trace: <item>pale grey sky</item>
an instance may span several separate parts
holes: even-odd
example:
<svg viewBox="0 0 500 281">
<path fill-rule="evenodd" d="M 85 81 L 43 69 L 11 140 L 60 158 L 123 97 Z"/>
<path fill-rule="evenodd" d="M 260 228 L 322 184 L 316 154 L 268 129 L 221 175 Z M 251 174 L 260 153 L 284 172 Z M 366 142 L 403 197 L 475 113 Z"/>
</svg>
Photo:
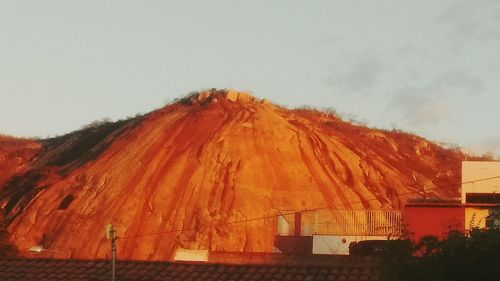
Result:
<svg viewBox="0 0 500 281">
<path fill-rule="evenodd" d="M 158 108 L 168 101 L 192 91 L 214 87 L 249 90 L 259 97 L 292 107 L 304 105 L 335 108 L 342 113 L 355 115 L 358 120 L 367 120 L 369 125 L 384 128 L 397 128 L 416 133 L 432 140 L 455 143 L 480 153 L 491 151 L 500 153 L 500 0 L 400 0 L 358 1 L 352 0 L 312 1 L 71 1 L 0 1 L 0 133 L 22 136 L 45 136 L 66 133 L 94 120 L 109 117 L 115 120 Z"/>
</svg>

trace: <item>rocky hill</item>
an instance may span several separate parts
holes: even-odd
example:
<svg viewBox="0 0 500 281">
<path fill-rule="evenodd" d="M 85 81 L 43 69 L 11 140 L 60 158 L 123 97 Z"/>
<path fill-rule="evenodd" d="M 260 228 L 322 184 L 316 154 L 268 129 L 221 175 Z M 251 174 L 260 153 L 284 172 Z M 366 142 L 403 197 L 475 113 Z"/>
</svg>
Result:
<svg viewBox="0 0 500 281">
<path fill-rule="evenodd" d="M 98 124 L 64 136 L 37 142 L 11 139 L 0 141 L 0 201 L 11 242 L 24 254 L 29 246 L 41 244 L 52 251 L 78 258 L 103 258 L 109 256 L 109 245 L 104 235 L 104 226 L 109 222 L 117 226 L 119 258 L 156 260 L 170 259 L 175 248 L 207 249 L 210 239 L 212 249 L 232 251 L 271 251 L 275 231 L 275 220 L 252 220 L 261 217 L 272 217 L 282 210 L 301 210 L 321 207 L 359 209 L 399 209 L 408 197 L 458 197 L 458 186 L 437 187 L 459 182 L 461 153 L 443 148 L 420 137 L 405 133 L 372 129 L 347 123 L 333 114 L 310 110 L 289 110 L 240 92 L 213 90 L 195 94 L 144 116 L 118 122 Z"/>
<path fill-rule="evenodd" d="M 6 181 L 16 175 L 21 175 L 29 169 L 27 165 L 39 152 L 42 146 L 41 144 L 35 141 L 27 139 L 21 139 L 8 136 L 4 136 L 0 135 L 0 187 L 3 186 Z"/>
</svg>

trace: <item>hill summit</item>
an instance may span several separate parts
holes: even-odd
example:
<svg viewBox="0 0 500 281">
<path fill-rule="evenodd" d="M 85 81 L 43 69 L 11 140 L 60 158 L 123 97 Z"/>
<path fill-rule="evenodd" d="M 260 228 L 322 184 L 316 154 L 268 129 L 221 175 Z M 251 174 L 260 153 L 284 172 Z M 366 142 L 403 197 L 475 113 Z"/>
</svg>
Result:
<svg viewBox="0 0 500 281">
<path fill-rule="evenodd" d="M 193 104 L 198 104 L 217 103 L 221 98 L 231 102 L 238 103 L 251 103 L 256 102 L 269 103 L 266 99 L 259 100 L 249 93 L 232 90 L 219 90 L 213 89 L 209 91 L 196 92 L 189 95 L 181 100 L 182 103 Z"/>
<path fill-rule="evenodd" d="M 443 148 L 420 137 L 402 132 L 378 130 L 347 123 L 334 114 L 304 109 L 292 110 L 276 106 L 264 99 L 258 99 L 247 93 L 216 89 L 192 94 L 172 104 L 143 116 L 117 122 L 105 122 L 59 137 L 30 143 L 32 153 L 18 159 L 16 165 L 6 165 L 5 178 L 0 189 L 0 200 L 11 242 L 22 251 L 33 245 L 40 245 L 71 257 L 87 259 L 108 257 L 109 246 L 104 234 L 104 226 L 112 222 L 118 230 L 118 258 L 158 260 L 169 260 L 176 248 L 207 249 L 231 251 L 272 251 L 275 221 L 257 218 L 272 217 L 284 210 L 300 210 L 324 207 L 335 209 L 399 209 L 408 197 L 443 197 L 458 196 L 458 187 L 435 188 L 459 181 L 461 153 Z M 11 151 L 9 155 L 22 154 L 29 149 L 22 145 Z M 0 165 L 5 162 L 12 158 L 1 156 Z M 5 145 L 0 142 L 0 153 Z"/>
</svg>

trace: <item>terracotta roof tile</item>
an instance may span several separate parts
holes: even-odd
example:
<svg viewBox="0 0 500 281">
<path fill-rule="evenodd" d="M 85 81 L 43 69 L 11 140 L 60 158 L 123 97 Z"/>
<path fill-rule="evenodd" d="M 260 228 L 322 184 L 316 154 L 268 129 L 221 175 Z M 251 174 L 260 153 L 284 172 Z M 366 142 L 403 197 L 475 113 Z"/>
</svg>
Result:
<svg viewBox="0 0 500 281">
<path fill-rule="evenodd" d="M 226 272 L 231 273 L 237 272 L 236 271 L 237 267 L 235 266 L 229 266 L 226 268 Z"/>
<path fill-rule="evenodd" d="M 283 276 L 282 280 L 286 281 L 290 281 L 293 280 L 294 276 L 292 273 L 287 273 Z"/>
<path fill-rule="evenodd" d="M 333 275 L 338 275 L 340 272 L 339 268 L 333 268 L 332 270 L 331 268 L 330 274 Z"/>
<path fill-rule="evenodd" d="M 350 275 L 349 275 L 347 280 L 350 281 L 357 281 L 359 277 L 359 274 L 358 274 L 351 272 Z"/>
<path fill-rule="evenodd" d="M 317 275 L 315 279 L 315 280 L 320 281 L 322 281 L 327 280 L 327 278 L 326 280 L 327 276 L 323 274 L 322 275 L 321 273 Z"/>
<path fill-rule="evenodd" d="M 210 266 L 206 266 L 205 269 L 206 272 L 213 272 L 217 270 L 217 265 L 208 265 Z"/>
<path fill-rule="evenodd" d="M 302 273 L 298 273 L 294 276 L 293 280 L 299 281 L 300 280 L 304 280 L 304 276 L 305 277 Z"/>
<path fill-rule="evenodd" d="M 380 272 L 379 268 L 349 267 L 334 265 L 313 266 L 309 265 L 238 265 L 216 264 L 200 264 L 157 262 L 133 261 L 118 261 L 116 265 L 117 279 L 121 281 L 199 281 L 204 280 L 211 281 L 250 281 L 254 280 L 271 281 L 327 281 L 380 281 Z M 70 280 L 74 281 L 109 280 L 111 276 L 111 264 L 109 260 L 86 261 L 78 260 L 28 259 L 0 259 L 0 280 L 5 281 L 38 280 L 63 281 Z"/>
<path fill-rule="evenodd" d="M 272 278 L 275 279 L 281 280 L 283 277 L 283 273 L 277 272 L 273 273 L 272 274 Z"/>
<path fill-rule="evenodd" d="M 240 280 L 241 274 L 239 273 L 236 273 L 232 274 L 228 280 L 229 281 L 233 280 L 237 281 L 235 280 Z"/>
<path fill-rule="evenodd" d="M 248 266 L 247 272 L 250 273 L 256 273 L 258 269 L 256 266 L 250 266 L 249 268 Z"/>
<path fill-rule="evenodd" d="M 210 275 L 210 272 L 206 271 L 207 272 L 202 272 L 200 276 L 200 279 L 205 280 L 203 279 L 207 279 Z"/>
<path fill-rule="evenodd" d="M 313 274 L 309 274 L 305 276 L 303 280 L 306 281 L 311 281 L 316 280 L 315 277 L 315 275 Z"/>
<path fill-rule="evenodd" d="M 351 269 L 347 268 L 345 268 L 341 270 L 340 274 L 347 275 L 349 275 L 351 271 Z"/>
<path fill-rule="evenodd" d="M 343 274 L 339 275 L 336 279 L 338 281 L 347 281 L 347 276 Z"/>
<path fill-rule="evenodd" d="M 358 280 L 359 281 L 369 281 L 370 279 L 369 275 L 367 275 L 363 274 L 363 276 L 362 274 Z"/>
</svg>

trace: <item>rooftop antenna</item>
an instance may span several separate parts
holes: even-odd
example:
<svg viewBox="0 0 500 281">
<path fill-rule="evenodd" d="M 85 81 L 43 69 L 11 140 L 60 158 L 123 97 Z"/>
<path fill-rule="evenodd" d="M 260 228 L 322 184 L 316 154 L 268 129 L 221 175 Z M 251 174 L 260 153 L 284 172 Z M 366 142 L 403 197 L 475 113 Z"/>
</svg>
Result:
<svg viewBox="0 0 500 281">
<path fill-rule="evenodd" d="M 106 238 L 111 241 L 112 267 L 112 279 L 110 280 L 115 281 L 116 279 L 116 242 L 115 244 L 116 238 L 116 228 L 111 224 L 107 224 L 106 227 Z"/>
</svg>

